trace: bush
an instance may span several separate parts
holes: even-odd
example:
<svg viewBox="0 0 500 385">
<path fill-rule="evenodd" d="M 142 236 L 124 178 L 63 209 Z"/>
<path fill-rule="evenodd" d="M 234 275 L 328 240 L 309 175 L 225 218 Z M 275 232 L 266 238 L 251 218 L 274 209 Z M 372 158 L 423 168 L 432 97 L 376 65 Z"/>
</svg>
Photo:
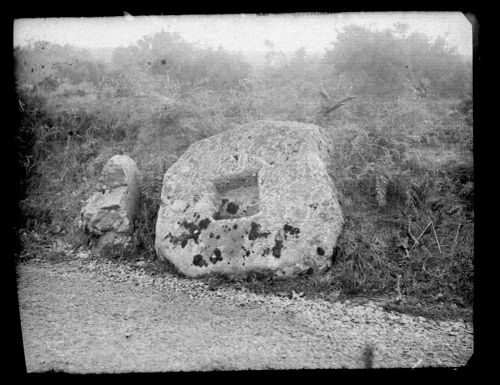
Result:
<svg viewBox="0 0 500 385">
<path fill-rule="evenodd" d="M 238 55 L 229 53 L 221 48 L 217 50 L 199 48 L 182 40 L 178 34 L 166 32 L 161 32 L 151 36 L 145 36 L 135 45 L 116 49 L 113 55 L 113 63 L 118 68 L 124 68 L 132 72 L 143 71 L 155 77 L 171 79 L 179 83 L 184 90 L 193 87 L 202 86 L 218 90 L 239 87 L 240 81 L 248 77 L 250 66 Z"/>
<path fill-rule="evenodd" d="M 381 98 L 390 98 L 399 96 L 410 90 L 415 91 L 417 95 L 426 96 L 431 94 L 449 97 L 462 97 L 471 91 L 472 83 L 472 61 L 456 53 L 456 49 L 447 45 L 444 39 L 438 38 L 432 43 L 425 34 L 416 33 L 406 36 L 406 28 L 387 29 L 383 31 L 372 31 L 366 28 L 355 25 L 346 26 L 337 37 L 334 47 L 326 53 L 325 64 L 329 68 L 330 76 L 342 76 L 346 78 L 351 87 L 354 94 L 361 95 L 372 95 Z"/>
<path fill-rule="evenodd" d="M 424 144 L 409 146 L 419 127 L 414 123 L 419 120 L 409 118 L 407 107 L 400 105 L 391 108 L 377 120 L 364 126 L 351 125 L 331 131 L 335 157 L 330 172 L 338 188 L 346 222 L 339 244 L 339 251 L 332 275 L 347 293 L 381 293 L 395 290 L 397 283 L 403 295 L 414 296 L 433 300 L 437 294 L 460 303 L 471 303 L 473 296 L 473 168 L 467 157 L 462 161 L 459 154 L 443 163 L 437 163 L 434 157 L 428 162 L 420 156 L 428 146 Z M 457 130 L 464 140 L 473 133 Z M 468 232 L 462 237 L 456 235 L 461 231 Z M 398 116 L 406 116 L 404 125 Z"/>
</svg>

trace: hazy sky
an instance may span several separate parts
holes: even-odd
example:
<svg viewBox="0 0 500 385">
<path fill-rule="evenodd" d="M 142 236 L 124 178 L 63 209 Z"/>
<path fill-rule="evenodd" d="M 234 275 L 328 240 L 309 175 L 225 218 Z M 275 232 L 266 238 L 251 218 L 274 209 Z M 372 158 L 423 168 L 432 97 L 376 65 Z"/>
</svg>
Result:
<svg viewBox="0 0 500 385">
<path fill-rule="evenodd" d="M 453 46 L 457 46 L 460 53 L 472 55 L 472 26 L 463 14 L 442 12 L 358 13 L 322 14 L 294 14 L 259 16 L 254 15 L 166 16 L 130 16 L 107 18 L 71 18 L 19 19 L 14 22 L 14 45 L 23 45 L 31 41 L 44 40 L 61 44 L 69 44 L 81 47 L 112 47 L 133 44 L 143 36 L 164 30 L 179 33 L 186 41 L 216 48 L 220 46 L 230 50 L 244 51 L 251 50 L 268 50 L 264 43 L 266 39 L 274 44 L 275 49 L 286 51 L 293 51 L 303 46 L 310 52 L 318 52 L 329 46 L 336 36 L 336 31 L 349 24 L 353 23 L 379 30 L 392 27 L 397 22 L 408 24 L 411 30 L 425 33 L 431 37 L 442 36 Z"/>
</svg>

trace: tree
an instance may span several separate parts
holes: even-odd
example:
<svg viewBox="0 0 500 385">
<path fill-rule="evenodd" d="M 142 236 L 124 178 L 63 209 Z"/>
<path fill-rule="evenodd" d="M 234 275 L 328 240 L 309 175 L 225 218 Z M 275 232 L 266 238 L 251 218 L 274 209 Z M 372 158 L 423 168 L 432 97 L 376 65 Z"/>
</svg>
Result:
<svg viewBox="0 0 500 385">
<path fill-rule="evenodd" d="M 15 47 L 14 52 L 16 63 L 16 75 L 18 82 L 44 86 L 49 84 L 51 89 L 57 86 L 53 86 L 64 81 L 68 81 L 73 84 L 78 84 L 84 82 L 89 82 L 97 85 L 101 80 L 106 70 L 106 64 L 89 60 L 89 52 L 83 49 L 79 49 L 69 45 L 62 46 L 57 44 L 43 41 L 37 41 L 32 44 L 22 47 Z"/>
<path fill-rule="evenodd" d="M 445 39 L 440 36 L 432 42 L 429 37 L 424 34 L 415 32 L 407 36 L 408 26 L 398 23 L 393 30 L 375 31 L 355 25 L 348 26 L 339 34 L 333 48 L 327 51 L 325 59 L 326 65 L 330 70 L 330 76 L 347 78 L 352 88 L 354 93 L 371 95 L 381 97 L 390 97 L 397 96 L 410 88 L 420 90 L 421 96 L 430 93 L 442 96 L 461 96 L 469 88 L 471 68 L 467 60 L 457 53 L 455 47 L 449 47 Z"/>
<path fill-rule="evenodd" d="M 154 77 L 161 79 L 173 79 L 183 87 L 203 86 L 217 89 L 237 86 L 241 80 L 248 76 L 250 67 L 240 55 L 230 53 L 221 48 L 214 50 L 210 48 L 204 49 L 186 42 L 176 33 L 163 31 L 151 36 L 145 36 L 134 45 L 129 47 L 116 49 L 113 55 L 113 64 L 119 67 L 137 72 L 143 71 Z"/>
</svg>

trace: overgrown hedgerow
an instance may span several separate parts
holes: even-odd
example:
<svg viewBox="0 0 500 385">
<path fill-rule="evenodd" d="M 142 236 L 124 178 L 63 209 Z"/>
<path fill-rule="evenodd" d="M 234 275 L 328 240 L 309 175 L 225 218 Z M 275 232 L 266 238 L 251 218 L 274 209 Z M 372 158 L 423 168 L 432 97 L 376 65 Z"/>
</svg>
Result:
<svg viewBox="0 0 500 385">
<path fill-rule="evenodd" d="M 383 119 L 363 127 L 354 125 L 333 130 L 333 142 L 337 144 L 335 166 L 330 170 L 339 190 L 346 223 L 339 244 L 339 250 L 332 276 L 341 283 L 342 289 L 354 293 L 366 292 L 377 293 L 400 290 L 403 295 L 423 296 L 429 299 L 446 298 L 470 304 L 473 297 L 473 170 L 471 164 L 460 156 L 444 162 L 430 164 L 418 158 L 418 153 L 426 148 L 420 144 L 420 149 L 410 146 L 412 136 L 425 133 L 407 116 L 406 127 L 393 125 L 393 120 Z M 471 131 L 461 128 L 460 135 L 465 139 Z M 388 116 L 399 115 L 389 111 Z"/>
</svg>

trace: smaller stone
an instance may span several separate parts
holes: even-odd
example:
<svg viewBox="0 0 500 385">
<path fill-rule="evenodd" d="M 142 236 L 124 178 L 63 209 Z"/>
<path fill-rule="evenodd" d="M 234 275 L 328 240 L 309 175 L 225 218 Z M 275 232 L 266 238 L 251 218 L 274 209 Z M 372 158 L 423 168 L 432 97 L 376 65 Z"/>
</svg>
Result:
<svg viewBox="0 0 500 385">
<path fill-rule="evenodd" d="M 101 250 L 106 246 L 124 246 L 130 241 L 134 228 L 134 221 L 138 213 L 140 202 L 140 185 L 137 167 L 134 161 L 126 155 L 116 155 L 107 162 L 102 171 L 96 191 L 88 200 L 80 215 L 80 228 L 89 233 L 98 236 L 97 249 Z"/>
</svg>

